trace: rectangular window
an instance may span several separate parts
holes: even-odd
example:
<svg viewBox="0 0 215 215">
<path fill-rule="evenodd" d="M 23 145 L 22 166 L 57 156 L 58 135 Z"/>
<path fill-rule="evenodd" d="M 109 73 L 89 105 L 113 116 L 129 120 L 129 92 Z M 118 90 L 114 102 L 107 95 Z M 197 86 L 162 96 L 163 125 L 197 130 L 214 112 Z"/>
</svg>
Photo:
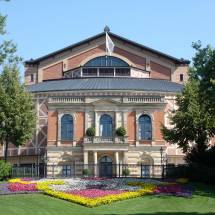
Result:
<svg viewBox="0 0 215 215">
<path fill-rule="evenodd" d="M 183 74 L 180 74 L 180 82 L 183 82 Z"/>
<path fill-rule="evenodd" d="M 65 177 L 73 175 L 72 174 L 72 169 L 71 165 L 63 165 L 62 170 L 62 176 Z"/>
<path fill-rule="evenodd" d="M 130 68 L 116 68 L 115 71 L 115 76 L 130 76 Z"/>
<path fill-rule="evenodd" d="M 114 76 L 114 69 L 112 68 L 100 68 L 99 71 L 99 76 Z"/>
<path fill-rule="evenodd" d="M 30 78 L 31 82 L 34 82 L 34 74 L 31 74 Z"/>
<path fill-rule="evenodd" d="M 83 68 L 83 70 L 82 75 L 85 76 L 97 76 L 97 68 Z"/>
</svg>

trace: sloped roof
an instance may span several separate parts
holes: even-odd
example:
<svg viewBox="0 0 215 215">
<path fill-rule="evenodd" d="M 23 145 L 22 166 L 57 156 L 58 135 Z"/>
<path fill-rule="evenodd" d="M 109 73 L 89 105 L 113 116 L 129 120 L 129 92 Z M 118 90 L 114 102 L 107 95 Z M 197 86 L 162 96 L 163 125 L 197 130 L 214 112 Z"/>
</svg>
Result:
<svg viewBox="0 0 215 215">
<path fill-rule="evenodd" d="M 115 34 L 111 32 L 109 32 L 109 35 L 112 37 L 125 42 L 132 45 L 142 49 L 159 55 L 170 60 L 171 60 L 177 64 L 189 64 L 190 62 L 189 60 L 181 59 L 179 59 L 164 53 L 148 47 L 125 38 Z M 91 41 L 99 38 L 105 36 L 105 32 L 103 32 L 101 33 L 96 35 L 81 41 L 77 43 L 71 45 L 64 48 L 51 53 L 44 56 L 38 58 L 25 61 L 25 64 L 36 64 L 43 60 L 61 53 L 72 49 L 76 47 L 90 42 Z"/>
<path fill-rule="evenodd" d="M 28 90 L 33 93 L 40 92 L 63 91 L 74 91 L 97 90 L 120 90 L 124 91 L 128 90 L 141 91 L 164 92 L 170 92 L 179 93 L 183 90 L 183 85 L 166 80 L 153 79 L 143 78 L 123 78 L 125 77 L 120 78 L 116 77 L 112 78 L 101 77 L 103 78 L 96 77 L 98 78 L 85 78 L 69 79 L 65 79 L 49 81 L 43 82 L 29 86 Z"/>
</svg>

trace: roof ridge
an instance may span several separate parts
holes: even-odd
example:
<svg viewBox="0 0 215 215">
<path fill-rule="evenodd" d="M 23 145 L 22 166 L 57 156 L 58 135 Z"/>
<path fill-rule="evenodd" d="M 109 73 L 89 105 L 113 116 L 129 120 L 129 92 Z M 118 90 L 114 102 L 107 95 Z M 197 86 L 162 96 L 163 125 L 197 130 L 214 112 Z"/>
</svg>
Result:
<svg viewBox="0 0 215 215">
<path fill-rule="evenodd" d="M 69 49 L 72 49 L 78 46 L 88 42 L 91 40 L 97 39 L 98 38 L 102 36 L 105 36 L 105 32 L 102 32 L 86 39 L 80 41 L 71 45 L 65 47 L 56 51 L 52 52 L 48 54 L 35 59 L 32 59 L 25 61 L 25 64 L 36 64 L 42 60 L 46 59 L 52 56 L 63 52 Z M 111 35 L 116 38 L 122 40 L 135 46 L 137 46 L 148 51 L 153 52 L 157 54 L 162 55 L 163 57 L 171 59 L 173 61 L 178 64 L 189 64 L 190 62 L 189 60 L 181 59 L 177 58 L 159 51 L 151 48 L 147 46 L 141 44 L 118 35 L 111 32 L 109 32 L 109 35 Z"/>
</svg>

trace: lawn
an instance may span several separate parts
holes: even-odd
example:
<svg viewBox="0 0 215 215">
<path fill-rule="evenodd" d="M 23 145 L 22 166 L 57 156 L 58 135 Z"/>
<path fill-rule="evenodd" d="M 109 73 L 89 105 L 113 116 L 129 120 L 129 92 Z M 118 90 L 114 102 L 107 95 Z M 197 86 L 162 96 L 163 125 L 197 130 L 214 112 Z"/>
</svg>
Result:
<svg viewBox="0 0 215 215">
<path fill-rule="evenodd" d="M 117 214 L 130 215 L 152 214 L 157 215 L 199 215 L 197 214 L 215 215 L 215 187 L 198 184 L 193 184 L 196 190 L 192 198 L 187 198 L 168 196 L 164 196 L 160 197 L 156 196 L 144 196 L 140 198 L 131 199 L 113 203 L 110 205 L 105 205 L 93 208 L 89 208 L 68 202 L 41 194 L 21 194 L 4 196 L 0 196 L 0 215 L 61 215 L 59 214 L 67 215 L 85 215 L 92 214 L 90 215 L 105 214 L 113 215 Z"/>
</svg>

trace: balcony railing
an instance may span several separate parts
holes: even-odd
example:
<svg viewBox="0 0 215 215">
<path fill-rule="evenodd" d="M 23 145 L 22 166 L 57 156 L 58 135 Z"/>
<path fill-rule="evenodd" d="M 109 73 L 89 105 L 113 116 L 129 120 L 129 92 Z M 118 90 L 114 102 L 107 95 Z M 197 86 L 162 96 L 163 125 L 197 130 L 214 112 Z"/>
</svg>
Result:
<svg viewBox="0 0 215 215">
<path fill-rule="evenodd" d="M 84 144 L 99 144 L 102 143 L 100 144 L 104 143 L 117 144 L 127 144 L 128 142 L 128 138 L 126 137 L 118 137 L 120 136 L 108 137 L 96 136 L 94 137 L 84 137 Z"/>
</svg>

